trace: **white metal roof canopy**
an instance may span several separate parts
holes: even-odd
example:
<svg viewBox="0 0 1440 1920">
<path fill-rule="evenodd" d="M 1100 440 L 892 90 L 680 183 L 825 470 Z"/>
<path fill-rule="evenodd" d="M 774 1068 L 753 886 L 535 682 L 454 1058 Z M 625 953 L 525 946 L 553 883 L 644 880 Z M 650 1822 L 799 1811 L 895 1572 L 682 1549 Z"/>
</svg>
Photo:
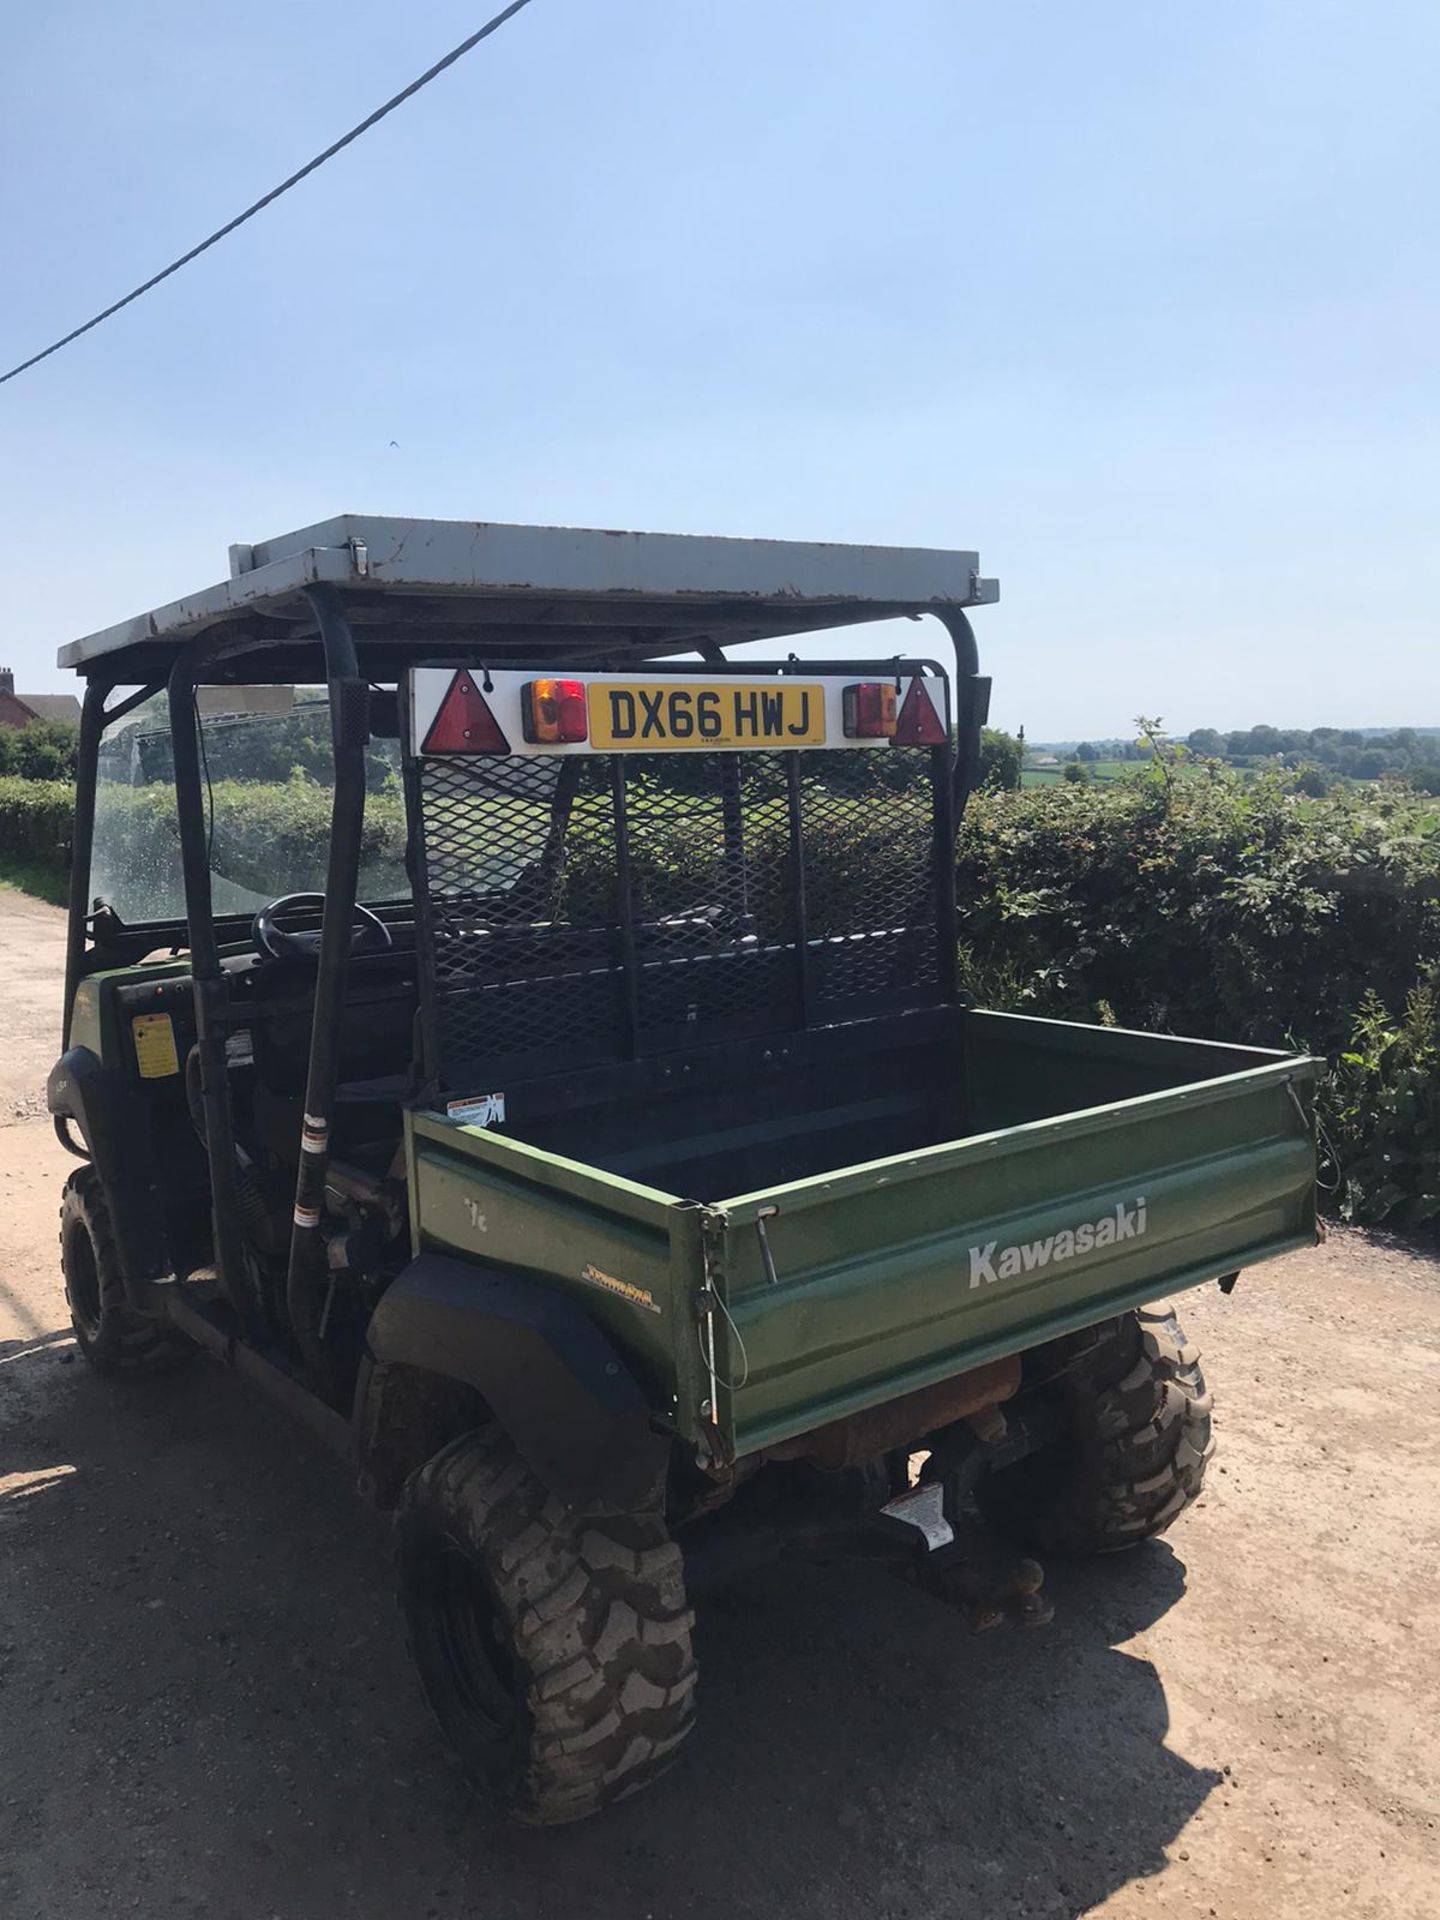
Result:
<svg viewBox="0 0 1440 1920">
<path fill-rule="evenodd" d="M 342 515 L 269 541 L 232 548 L 229 579 L 61 647 L 57 664 L 87 672 L 102 660 L 118 669 L 126 652 L 178 645 L 211 627 L 253 621 L 283 641 L 287 621 L 299 632 L 314 622 L 301 590 L 319 582 L 340 588 L 360 640 L 368 627 L 382 626 L 390 639 L 421 649 L 440 635 L 508 634 L 514 644 L 573 645 L 611 629 L 632 651 L 685 651 L 706 635 L 728 645 L 914 612 L 958 610 L 998 600 L 998 583 L 981 578 L 975 552 Z"/>
</svg>

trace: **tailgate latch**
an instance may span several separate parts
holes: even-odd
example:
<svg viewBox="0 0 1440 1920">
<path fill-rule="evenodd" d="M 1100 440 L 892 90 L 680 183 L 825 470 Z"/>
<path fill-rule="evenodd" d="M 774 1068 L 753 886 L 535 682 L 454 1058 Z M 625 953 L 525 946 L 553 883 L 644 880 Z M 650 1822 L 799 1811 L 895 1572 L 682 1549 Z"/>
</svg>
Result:
<svg viewBox="0 0 1440 1920">
<path fill-rule="evenodd" d="M 778 1213 L 778 1207 L 771 1205 L 758 1210 L 755 1222 L 755 1227 L 761 1253 L 762 1262 L 767 1283 L 772 1286 L 778 1286 L 779 1279 L 768 1237 L 766 1220 Z"/>
</svg>

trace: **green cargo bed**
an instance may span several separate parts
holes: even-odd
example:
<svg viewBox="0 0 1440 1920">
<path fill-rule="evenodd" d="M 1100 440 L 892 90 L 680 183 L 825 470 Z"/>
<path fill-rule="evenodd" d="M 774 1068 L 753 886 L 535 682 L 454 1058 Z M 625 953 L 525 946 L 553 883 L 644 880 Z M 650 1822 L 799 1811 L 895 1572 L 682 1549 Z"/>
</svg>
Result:
<svg viewBox="0 0 1440 1920">
<path fill-rule="evenodd" d="M 958 1008 L 856 1024 L 738 1065 L 753 1096 L 742 1115 L 712 1066 L 692 1082 L 678 1064 L 646 1102 L 509 1115 L 505 1134 L 422 1113 L 410 1116 L 412 1217 L 425 1225 L 416 1247 L 451 1248 L 537 1274 L 580 1297 L 638 1361 L 658 1417 L 689 1439 L 746 1454 L 1123 1309 L 1313 1241 L 1316 1232 L 1311 1101 L 1321 1063 L 1308 1057 Z"/>
</svg>

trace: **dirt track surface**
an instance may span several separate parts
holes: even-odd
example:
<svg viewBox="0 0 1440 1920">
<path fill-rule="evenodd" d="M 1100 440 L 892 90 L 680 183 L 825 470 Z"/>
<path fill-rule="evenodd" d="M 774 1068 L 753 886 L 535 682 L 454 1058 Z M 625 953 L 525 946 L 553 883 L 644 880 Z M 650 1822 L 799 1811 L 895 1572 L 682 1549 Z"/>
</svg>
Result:
<svg viewBox="0 0 1440 1920">
<path fill-rule="evenodd" d="M 58 1051 L 63 991 L 66 916 L 60 909 L 0 886 L 0 989 L 3 993 L 3 1012 L 0 1016 L 0 1125 L 45 1113 L 44 1083 Z"/>
<path fill-rule="evenodd" d="M 174 1378 L 127 1389 L 95 1380 L 73 1356 L 56 1266 L 55 1205 L 68 1162 L 39 1118 L 0 1124 L 0 1913 L 8 1920 L 95 1920 L 137 1912 L 221 1920 L 665 1919 L 715 1915 L 837 1920 L 1183 1915 L 1232 1920 L 1440 1916 L 1440 1265 L 1390 1244 L 1349 1234 L 1180 1303 L 1217 1388 L 1220 1450 L 1203 1500 L 1164 1541 L 1111 1561 L 1051 1569 L 1057 1621 L 1039 1634 L 968 1637 L 957 1616 L 879 1571 L 793 1565 L 752 1580 L 701 1612 L 701 1722 L 677 1769 L 651 1792 L 582 1827 L 531 1834 L 479 1812 L 444 1756 L 408 1672 L 390 1597 L 386 1530 L 349 1495 L 342 1472 L 281 1416 L 203 1358 Z M 0 1123 L 31 1097 L 53 1049 L 59 917 L 0 894 L 0 976 L 11 1026 L 0 1060 Z"/>
</svg>

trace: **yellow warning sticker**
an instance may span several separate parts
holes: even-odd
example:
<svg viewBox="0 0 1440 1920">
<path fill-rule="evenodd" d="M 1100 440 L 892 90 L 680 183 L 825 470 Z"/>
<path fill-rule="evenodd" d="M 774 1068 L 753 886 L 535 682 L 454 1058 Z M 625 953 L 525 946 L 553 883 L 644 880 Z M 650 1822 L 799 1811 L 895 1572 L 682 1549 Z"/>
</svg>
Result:
<svg viewBox="0 0 1440 1920">
<path fill-rule="evenodd" d="M 131 1021 L 139 1075 L 144 1078 L 160 1078 L 178 1074 L 179 1066 L 173 1021 L 170 1015 L 162 1013 L 136 1015 Z"/>
</svg>

